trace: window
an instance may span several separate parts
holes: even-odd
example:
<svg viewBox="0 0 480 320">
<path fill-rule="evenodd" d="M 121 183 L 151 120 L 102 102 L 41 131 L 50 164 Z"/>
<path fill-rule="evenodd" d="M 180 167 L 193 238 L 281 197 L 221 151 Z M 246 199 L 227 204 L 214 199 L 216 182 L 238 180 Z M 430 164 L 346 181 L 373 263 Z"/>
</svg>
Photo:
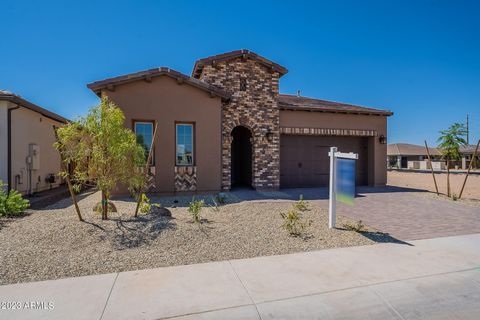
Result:
<svg viewBox="0 0 480 320">
<path fill-rule="evenodd" d="M 176 123 L 176 165 L 194 165 L 193 143 L 194 129 L 194 125 L 190 123 L 191 124 L 183 123 Z"/>
<path fill-rule="evenodd" d="M 142 145 L 145 151 L 145 159 L 149 158 L 148 157 L 149 151 L 152 144 L 153 132 L 153 121 L 134 121 L 134 130 L 137 138 L 137 142 Z M 154 154 L 152 156 L 151 163 L 153 166 L 154 162 Z"/>
<path fill-rule="evenodd" d="M 240 91 L 246 91 L 247 83 L 246 78 L 241 78 L 240 81 Z"/>
</svg>

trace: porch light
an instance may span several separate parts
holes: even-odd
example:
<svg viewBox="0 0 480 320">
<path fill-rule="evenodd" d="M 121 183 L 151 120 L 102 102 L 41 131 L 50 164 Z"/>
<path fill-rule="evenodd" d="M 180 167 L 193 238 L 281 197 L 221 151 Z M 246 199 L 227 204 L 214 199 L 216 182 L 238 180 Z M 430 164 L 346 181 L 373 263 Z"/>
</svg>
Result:
<svg viewBox="0 0 480 320">
<path fill-rule="evenodd" d="M 265 136 L 268 141 L 271 142 L 273 139 L 273 132 L 269 129 L 267 129 Z"/>
<path fill-rule="evenodd" d="M 385 144 L 387 143 L 387 139 L 384 135 L 380 135 L 379 139 L 379 143 L 381 144 Z"/>
</svg>

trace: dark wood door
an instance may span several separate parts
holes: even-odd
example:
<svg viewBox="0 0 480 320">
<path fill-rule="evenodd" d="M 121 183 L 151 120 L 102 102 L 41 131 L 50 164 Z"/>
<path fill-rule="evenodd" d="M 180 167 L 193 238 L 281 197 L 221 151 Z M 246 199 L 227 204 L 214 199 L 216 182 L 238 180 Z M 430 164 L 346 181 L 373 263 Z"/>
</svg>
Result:
<svg viewBox="0 0 480 320">
<path fill-rule="evenodd" d="M 328 186 L 329 176 L 329 159 L 328 154 L 330 147 L 335 146 L 342 152 L 353 152 L 359 154 L 359 159 L 356 166 L 356 181 L 357 185 L 368 185 L 368 139 L 360 137 L 338 137 L 328 136 L 328 137 L 293 135 L 281 135 L 281 158 L 280 179 L 281 187 L 309 187 Z"/>
</svg>

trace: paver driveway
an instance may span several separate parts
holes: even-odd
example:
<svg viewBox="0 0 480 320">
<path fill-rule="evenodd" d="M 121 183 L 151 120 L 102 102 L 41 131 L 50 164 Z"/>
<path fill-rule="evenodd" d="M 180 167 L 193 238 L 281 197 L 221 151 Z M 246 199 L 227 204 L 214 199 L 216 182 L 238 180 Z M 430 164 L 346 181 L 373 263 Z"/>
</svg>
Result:
<svg viewBox="0 0 480 320">
<path fill-rule="evenodd" d="M 366 224 L 387 233 L 400 240 L 407 240 L 424 239 L 437 237 L 480 233 L 480 206 L 473 206 L 451 201 L 439 199 L 422 194 L 420 190 L 416 191 L 412 189 L 393 187 L 376 188 L 360 187 L 353 207 L 341 204 L 337 206 L 338 213 L 348 216 L 356 220 L 361 220 Z M 258 192 L 251 190 L 237 190 L 232 193 L 241 200 L 255 200 L 278 199 L 298 200 L 300 193 L 309 201 L 319 203 L 328 209 L 328 190 L 324 188 L 307 188 L 305 189 L 283 189 L 277 192 Z"/>
<path fill-rule="evenodd" d="M 341 212 L 354 219 L 363 221 L 367 224 L 389 233 L 395 238 L 403 240 L 425 239 L 437 237 L 480 233 L 480 207 L 473 206 L 447 200 L 437 199 L 417 193 L 405 192 L 400 191 L 396 188 L 387 188 L 378 189 L 372 188 L 360 190 L 359 195 L 356 199 L 354 207 L 340 206 Z"/>
</svg>

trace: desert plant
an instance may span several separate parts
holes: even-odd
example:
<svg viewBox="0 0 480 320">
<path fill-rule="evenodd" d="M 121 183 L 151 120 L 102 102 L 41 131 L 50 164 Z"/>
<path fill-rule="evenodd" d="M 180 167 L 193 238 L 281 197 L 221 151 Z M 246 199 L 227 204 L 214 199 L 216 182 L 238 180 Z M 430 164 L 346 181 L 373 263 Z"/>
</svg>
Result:
<svg viewBox="0 0 480 320">
<path fill-rule="evenodd" d="M 152 207 L 150 200 L 145 193 L 143 193 L 139 196 L 141 197 L 140 202 L 140 208 L 139 208 L 141 213 L 147 214 L 151 211 Z"/>
<path fill-rule="evenodd" d="M 350 223 L 350 222 L 343 223 L 343 228 L 344 228 L 351 231 L 360 232 L 365 232 L 366 230 L 366 228 L 362 221 L 363 220 L 359 220 L 354 223 Z"/>
<path fill-rule="evenodd" d="M 301 213 L 294 209 L 290 209 L 288 212 L 280 214 L 283 220 L 283 222 L 282 227 L 292 236 L 298 236 L 302 235 L 303 232 L 306 227 L 312 223 L 310 222 L 304 222 Z"/>
<path fill-rule="evenodd" d="M 294 204 L 294 206 L 297 210 L 304 211 L 308 209 L 308 202 L 304 200 L 303 195 L 304 194 L 301 194 L 298 201 Z"/>
<path fill-rule="evenodd" d="M 447 173 L 447 196 L 450 197 L 451 195 L 450 180 L 450 161 L 452 161 L 460 159 L 460 146 L 463 146 L 467 144 L 465 138 L 467 131 L 464 124 L 459 123 L 455 123 L 446 130 L 440 131 L 440 136 L 438 139 L 438 147 L 443 157 L 446 161 Z"/>
<path fill-rule="evenodd" d="M 189 204 L 188 211 L 192 216 L 194 222 L 196 223 L 200 223 L 201 221 L 201 219 L 200 212 L 204 205 L 205 204 L 203 200 L 195 200 L 195 198 L 192 198 L 192 200 Z"/>
<path fill-rule="evenodd" d="M 12 189 L 8 191 L 5 184 L 0 179 L 0 216 L 14 216 L 22 214 L 29 206 L 29 202 L 27 199 L 23 199 L 22 195 L 17 191 Z"/>
<path fill-rule="evenodd" d="M 87 116 L 76 121 L 71 122 L 57 130 L 58 140 L 54 145 L 61 153 L 66 169 L 70 165 L 74 168 L 72 176 L 77 191 L 83 183 L 92 182 L 102 192 L 102 219 L 108 219 L 108 206 L 111 190 L 119 183 L 125 183 L 130 189 L 139 187 L 144 181 L 141 169 L 145 162 L 145 152 L 142 146 L 137 143 L 136 135 L 129 129 L 124 126 L 125 118 L 122 111 L 112 102 L 106 98 L 102 98 L 101 103 L 90 110 Z M 66 176 L 69 172 L 63 171 L 61 175 Z"/>
</svg>

